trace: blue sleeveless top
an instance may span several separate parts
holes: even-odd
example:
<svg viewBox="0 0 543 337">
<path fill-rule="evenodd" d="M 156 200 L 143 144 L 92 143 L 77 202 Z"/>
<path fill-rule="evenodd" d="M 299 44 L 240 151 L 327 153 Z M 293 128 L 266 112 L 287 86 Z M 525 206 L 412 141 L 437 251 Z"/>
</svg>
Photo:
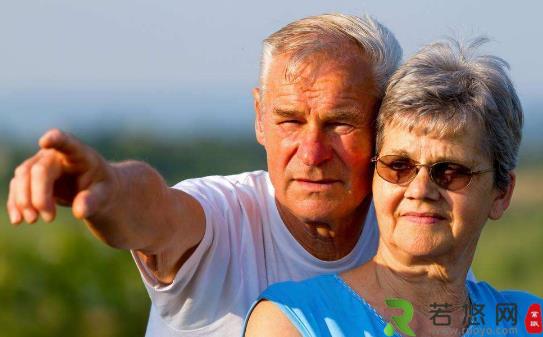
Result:
<svg viewBox="0 0 543 337">
<path fill-rule="evenodd" d="M 304 337 L 341 337 L 346 336 L 369 337 L 386 336 L 384 330 L 387 323 L 379 313 L 336 274 L 319 276 L 300 282 L 291 281 L 278 283 L 270 286 L 261 294 L 249 312 L 247 318 L 258 301 L 264 299 L 275 303 Z M 536 315 L 541 315 L 542 299 L 528 293 L 519 291 L 497 291 L 485 282 L 466 281 L 467 288 L 473 307 L 478 307 L 477 311 L 472 312 L 471 320 L 472 324 L 468 327 L 463 336 L 535 336 L 540 334 L 528 334 L 526 325 L 533 325 L 530 329 L 537 329 L 536 325 L 541 324 L 541 317 L 537 319 Z M 401 337 L 396 327 L 393 337 Z M 531 309 L 538 305 L 540 306 L 538 313 Z M 443 324 L 442 315 L 437 324 Z M 516 310 L 516 325 L 514 320 Z M 445 337 L 447 332 L 443 331 Z"/>
</svg>

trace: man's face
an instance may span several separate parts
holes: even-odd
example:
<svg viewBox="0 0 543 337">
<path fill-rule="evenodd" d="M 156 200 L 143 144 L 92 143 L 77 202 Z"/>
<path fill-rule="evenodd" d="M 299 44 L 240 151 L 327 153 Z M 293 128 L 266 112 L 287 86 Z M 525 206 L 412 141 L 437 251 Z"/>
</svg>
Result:
<svg viewBox="0 0 543 337">
<path fill-rule="evenodd" d="M 255 89 L 255 108 L 257 113 L 255 127 L 258 141 L 266 148 L 269 174 L 275 189 L 276 199 L 280 208 L 286 209 L 299 220 L 305 223 L 329 223 L 348 218 L 370 193 L 372 172 L 370 165 L 374 142 L 373 122 L 377 101 L 373 95 L 374 84 L 370 66 L 358 56 L 359 50 L 346 48 L 340 56 L 317 55 L 303 63 L 294 81 L 285 77 L 285 68 L 289 59 L 287 55 L 275 57 L 271 65 L 262 95 Z"/>
</svg>

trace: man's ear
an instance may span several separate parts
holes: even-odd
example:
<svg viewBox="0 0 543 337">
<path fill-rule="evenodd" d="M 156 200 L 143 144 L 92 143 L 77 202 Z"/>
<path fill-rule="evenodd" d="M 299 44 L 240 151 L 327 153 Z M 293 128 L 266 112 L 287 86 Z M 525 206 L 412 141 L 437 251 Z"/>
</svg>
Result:
<svg viewBox="0 0 543 337">
<path fill-rule="evenodd" d="M 503 191 L 499 191 L 492 204 L 489 214 L 489 218 L 493 220 L 498 220 L 509 206 L 511 201 L 516 180 L 516 176 L 514 171 L 509 171 L 510 181 L 508 187 Z"/>
<path fill-rule="evenodd" d="M 253 95 L 255 115 L 255 132 L 257 140 L 261 145 L 265 146 L 265 140 L 263 126 L 263 117 L 261 97 L 261 91 L 258 87 L 253 89 L 252 93 Z"/>
</svg>

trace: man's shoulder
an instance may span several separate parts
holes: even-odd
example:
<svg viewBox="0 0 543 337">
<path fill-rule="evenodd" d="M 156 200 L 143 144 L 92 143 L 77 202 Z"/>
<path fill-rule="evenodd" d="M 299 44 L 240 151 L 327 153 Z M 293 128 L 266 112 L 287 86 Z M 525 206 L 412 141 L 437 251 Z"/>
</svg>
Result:
<svg viewBox="0 0 543 337">
<path fill-rule="evenodd" d="M 231 186 L 235 185 L 239 186 L 256 187 L 268 184 L 268 172 L 263 170 L 256 170 L 258 171 L 243 172 L 238 174 L 228 175 L 214 175 L 187 179 L 180 182 L 172 187 L 180 189 L 185 186 L 192 185 L 205 185 L 214 186 L 218 185 Z"/>
<path fill-rule="evenodd" d="M 206 205 L 218 211 L 229 213 L 236 212 L 241 209 L 252 214 L 258 213 L 257 210 L 267 206 L 270 198 L 274 193 L 266 171 L 254 171 L 237 174 L 221 176 L 219 175 L 188 179 L 180 182 L 172 187 L 193 196 L 204 208 L 206 212 Z"/>
<path fill-rule="evenodd" d="M 222 176 L 222 178 L 234 184 L 251 187 L 257 187 L 262 185 L 266 185 L 268 182 L 268 172 L 263 170 L 258 170 L 256 171 L 244 172 L 239 174 Z"/>
</svg>

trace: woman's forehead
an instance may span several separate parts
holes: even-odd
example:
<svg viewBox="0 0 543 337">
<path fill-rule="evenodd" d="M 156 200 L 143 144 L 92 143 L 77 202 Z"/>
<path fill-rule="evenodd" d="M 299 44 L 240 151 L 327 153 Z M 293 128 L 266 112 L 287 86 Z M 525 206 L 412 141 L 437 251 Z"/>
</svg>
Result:
<svg viewBox="0 0 543 337">
<path fill-rule="evenodd" d="M 422 128 L 415 128 L 410 130 L 409 128 L 397 126 L 387 126 L 384 128 L 383 143 L 381 147 L 380 155 L 395 154 L 408 156 L 415 160 L 433 161 L 450 160 L 457 160 L 465 162 L 472 162 L 485 157 L 482 151 L 483 146 L 480 135 L 475 128 L 466 129 L 462 132 L 448 135 L 440 135 L 437 133 L 428 133 Z"/>
</svg>

